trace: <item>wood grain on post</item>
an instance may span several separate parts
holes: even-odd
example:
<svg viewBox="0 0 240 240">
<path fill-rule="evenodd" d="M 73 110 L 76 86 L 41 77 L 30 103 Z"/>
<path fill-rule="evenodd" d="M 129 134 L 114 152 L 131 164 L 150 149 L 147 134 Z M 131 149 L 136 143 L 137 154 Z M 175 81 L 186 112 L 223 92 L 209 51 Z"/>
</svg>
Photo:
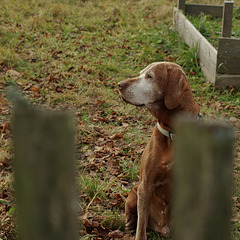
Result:
<svg viewBox="0 0 240 240">
<path fill-rule="evenodd" d="M 198 48 L 199 54 L 200 65 L 203 72 L 206 77 L 207 81 L 212 82 L 210 83 L 215 83 L 216 71 L 217 51 L 207 40 L 193 25 L 185 16 L 183 13 L 176 8 L 174 8 L 174 25 L 176 29 L 179 34 L 190 48 Z"/>
<path fill-rule="evenodd" d="M 177 132 L 176 151 L 174 171 L 174 190 L 173 211 L 175 239 L 178 240 L 230 240 L 230 235 L 231 198 L 232 182 L 232 159 L 233 133 L 232 129 L 227 126 L 222 125 L 218 123 L 202 123 L 198 124 L 193 121 L 188 120 L 186 121 L 181 121 L 177 123 Z"/>
<path fill-rule="evenodd" d="M 224 2 L 223 15 L 222 32 L 222 37 L 229 37 L 229 38 L 231 37 L 232 25 L 233 9 L 233 1 L 226 1 Z"/>
<path fill-rule="evenodd" d="M 221 38 L 220 36 L 219 41 L 217 59 L 217 73 L 225 74 L 240 75 L 240 39 L 232 38 L 225 38 L 227 37 Z"/>
<path fill-rule="evenodd" d="M 23 240 L 72 240 L 76 239 L 76 209 L 74 177 L 73 125 L 72 118 L 68 113 L 54 113 L 50 111 L 35 110 L 21 98 L 15 97 L 13 126 L 14 130 L 15 164 L 15 180 L 17 209 L 18 239 Z"/>
<path fill-rule="evenodd" d="M 187 15 L 191 15 L 198 16 L 202 13 L 204 13 L 204 15 L 210 15 L 214 17 L 222 17 L 223 11 L 223 6 L 219 5 L 200 4 L 189 3 L 188 2 L 185 6 L 185 14 Z"/>
</svg>

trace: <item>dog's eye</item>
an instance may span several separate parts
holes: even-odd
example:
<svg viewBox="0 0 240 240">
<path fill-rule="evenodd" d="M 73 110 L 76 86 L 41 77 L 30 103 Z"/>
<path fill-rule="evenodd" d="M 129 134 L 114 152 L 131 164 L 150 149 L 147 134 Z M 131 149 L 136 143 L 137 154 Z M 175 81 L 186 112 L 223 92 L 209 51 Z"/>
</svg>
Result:
<svg viewBox="0 0 240 240">
<path fill-rule="evenodd" d="M 146 74 L 146 78 L 151 79 L 153 77 L 149 74 Z"/>
</svg>

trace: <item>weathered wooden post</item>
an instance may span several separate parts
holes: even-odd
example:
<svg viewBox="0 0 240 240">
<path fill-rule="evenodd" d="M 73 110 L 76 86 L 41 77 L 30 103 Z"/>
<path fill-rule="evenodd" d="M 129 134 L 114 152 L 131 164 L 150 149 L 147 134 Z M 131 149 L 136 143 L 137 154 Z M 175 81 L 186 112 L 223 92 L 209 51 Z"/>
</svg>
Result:
<svg viewBox="0 0 240 240">
<path fill-rule="evenodd" d="M 18 239 L 23 240 L 72 240 L 76 239 L 76 213 L 77 213 L 75 197 L 74 171 L 73 130 L 73 124 L 72 117 L 66 113 L 56 113 L 51 111 L 41 110 L 36 110 L 20 97 L 14 94 L 14 115 L 13 124 L 14 136 L 15 158 L 15 176 L 17 211 Z"/>
<path fill-rule="evenodd" d="M 178 6 L 177 6 L 179 10 L 185 11 L 185 0 L 178 0 Z"/>
<path fill-rule="evenodd" d="M 227 37 L 231 38 L 232 25 L 233 11 L 233 1 L 226 1 L 224 2 L 223 15 L 222 32 L 222 37 Z"/>
<path fill-rule="evenodd" d="M 225 88 L 228 86 L 240 86 L 240 38 L 231 38 L 232 21 L 233 13 L 233 1 L 226 1 L 223 6 L 217 5 L 201 4 L 185 3 L 185 0 L 178 0 L 178 8 L 174 8 L 174 25 L 176 29 L 188 46 L 192 47 L 199 46 L 199 60 L 201 68 L 208 82 L 214 83 L 216 88 Z M 222 31 L 222 35 L 219 39 L 218 50 L 215 49 L 207 40 L 192 24 L 180 10 L 182 10 L 187 15 L 198 15 L 202 13 L 216 17 L 223 17 Z M 237 11 L 240 12 L 240 7 Z"/>
<path fill-rule="evenodd" d="M 230 235 L 231 198 L 232 186 L 232 160 L 233 132 L 231 128 L 218 123 L 198 123 L 188 120 L 186 121 L 181 121 L 177 123 L 177 132 L 176 151 L 174 171 L 174 190 L 173 211 L 175 239 L 180 240 L 230 240 Z"/>
<path fill-rule="evenodd" d="M 231 38 L 232 23 L 233 11 L 233 1 L 225 1 L 224 3 L 223 14 L 222 35 L 219 39 L 217 58 L 216 71 L 216 79 L 215 86 L 218 88 L 229 86 L 238 86 L 240 83 L 240 72 L 239 68 L 240 64 L 240 39 L 235 38 Z"/>
</svg>

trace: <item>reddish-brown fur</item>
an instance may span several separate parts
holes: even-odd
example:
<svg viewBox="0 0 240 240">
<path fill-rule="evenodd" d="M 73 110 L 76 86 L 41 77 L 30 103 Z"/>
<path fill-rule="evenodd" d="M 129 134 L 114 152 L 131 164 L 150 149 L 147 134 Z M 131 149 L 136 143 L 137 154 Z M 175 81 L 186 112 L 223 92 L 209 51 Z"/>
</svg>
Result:
<svg viewBox="0 0 240 240">
<path fill-rule="evenodd" d="M 141 160 L 141 164 L 139 184 L 133 188 L 126 201 L 125 208 L 127 222 L 126 223 L 126 230 L 134 229 L 137 224 L 136 240 L 146 239 L 146 230 L 147 226 L 162 234 L 166 238 L 170 232 L 170 216 L 169 212 L 170 208 L 172 180 L 171 179 L 172 160 L 173 152 L 171 139 L 165 136 L 159 131 L 155 125 L 151 138 L 144 151 Z M 182 112 L 190 113 L 197 118 L 199 111 L 199 106 L 195 103 L 190 86 L 182 69 L 179 65 L 173 63 L 163 62 L 151 64 L 141 72 L 140 77 L 123 81 L 119 83 L 119 89 L 125 101 L 136 106 L 143 105 L 148 108 L 151 113 L 158 121 L 162 128 L 168 131 L 173 131 L 173 121 L 176 115 Z M 142 80 L 141 86 L 147 84 L 151 81 L 149 86 L 153 86 L 153 94 L 147 92 L 151 101 L 146 103 L 141 97 L 145 92 L 139 94 L 135 89 Z"/>
</svg>

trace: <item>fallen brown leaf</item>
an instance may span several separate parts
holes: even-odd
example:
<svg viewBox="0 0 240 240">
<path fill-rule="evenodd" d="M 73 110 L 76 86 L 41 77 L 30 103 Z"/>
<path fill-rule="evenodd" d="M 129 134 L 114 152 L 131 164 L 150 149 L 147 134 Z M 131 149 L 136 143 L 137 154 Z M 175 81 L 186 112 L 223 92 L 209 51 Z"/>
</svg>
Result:
<svg viewBox="0 0 240 240">
<path fill-rule="evenodd" d="M 115 231 L 110 232 L 107 236 L 112 239 L 120 238 L 121 240 L 123 238 L 124 234 L 123 232 L 119 230 L 115 230 Z"/>
<path fill-rule="evenodd" d="M 6 132 L 6 130 L 10 128 L 10 123 L 9 122 L 5 122 L 3 125 L 1 132 L 1 134 L 7 133 Z"/>
</svg>

